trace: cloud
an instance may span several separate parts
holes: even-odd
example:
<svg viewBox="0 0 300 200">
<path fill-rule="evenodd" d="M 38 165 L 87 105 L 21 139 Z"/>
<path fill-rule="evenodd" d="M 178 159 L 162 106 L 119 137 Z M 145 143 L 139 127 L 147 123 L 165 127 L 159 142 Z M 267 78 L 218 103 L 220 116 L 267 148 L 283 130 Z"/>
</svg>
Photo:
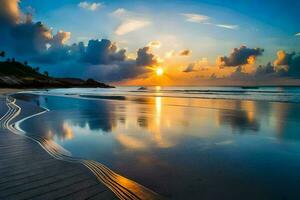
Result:
<svg viewBox="0 0 300 200">
<path fill-rule="evenodd" d="M 196 23 L 201 23 L 206 22 L 209 18 L 208 16 L 194 13 L 184 13 L 182 14 L 186 19 L 186 21 Z"/>
<path fill-rule="evenodd" d="M 60 47 L 66 43 L 70 38 L 71 36 L 71 32 L 66 32 L 61 30 L 59 31 L 58 31 L 56 35 L 55 34 L 50 42 L 51 47 Z"/>
<path fill-rule="evenodd" d="M 113 16 L 120 17 L 124 16 L 128 14 L 128 11 L 126 9 L 122 8 L 119 8 L 117 9 L 111 13 Z"/>
<path fill-rule="evenodd" d="M 197 71 L 193 68 L 195 68 L 195 64 L 193 63 L 192 63 L 188 65 L 185 70 L 182 71 L 186 73 Z"/>
<path fill-rule="evenodd" d="M 120 36 L 123 35 L 127 34 L 131 32 L 136 31 L 150 25 L 151 23 L 151 21 L 141 18 L 140 14 L 133 12 L 127 10 L 123 8 L 119 8 L 117 9 L 110 14 L 115 17 L 116 17 L 121 21 L 119 25 L 116 28 L 114 32 L 115 34 Z"/>
<path fill-rule="evenodd" d="M 3 23 L 7 24 L 6 23 L 10 24 L 14 24 L 18 22 L 21 14 L 19 10 L 19 4 L 18 6 L 19 0 L 1 0 L 0 3 L 0 28 Z"/>
<path fill-rule="evenodd" d="M 300 32 L 298 33 L 296 33 L 295 36 L 299 36 L 300 38 Z"/>
<path fill-rule="evenodd" d="M 50 29 L 41 22 L 33 22 L 31 14 L 24 15 L 19 8 L 19 1 L 15 0 L 0 0 L 0 7 L 1 10 L 0 15 L 0 43 L 2 48 L 8 53 L 15 54 L 21 57 L 30 56 L 35 56 L 39 55 L 43 53 L 47 50 L 47 45 L 53 45 L 58 44 L 60 36 L 64 41 L 66 36 L 71 33 L 66 33 L 62 31 L 57 34 L 59 35 L 52 36 L 52 30 Z M 59 34 L 68 34 L 63 36 Z"/>
<path fill-rule="evenodd" d="M 53 35 L 52 30 L 41 22 L 32 22 L 32 15 L 24 15 L 19 8 L 19 1 L 9 0 L 0 0 L 0 38 L 1 50 L 4 50 L 8 56 L 12 56 L 29 61 L 31 64 L 39 66 L 43 70 L 48 70 L 52 76 L 63 76 L 87 78 L 95 78 L 99 80 L 112 81 L 118 81 L 135 77 L 142 77 L 150 71 L 149 66 L 153 66 L 158 63 L 158 59 L 154 54 L 150 52 L 150 47 L 146 47 L 140 48 L 137 52 L 136 58 L 129 58 L 126 54 L 126 50 L 118 48 L 117 44 L 107 39 L 97 40 L 99 39 L 88 39 L 88 44 L 86 45 L 82 42 L 75 43 L 70 45 L 68 42 L 72 33 L 61 30 Z M 158 45 L 158 42 L 154 43 L 151 45 Z"/>
<path fill-rule="evenodd" d="M 181 56 L 190 56 L 192 53 L 192 51 L 188 49 L 184 50 L 183 50 L 178 54 Z"/>
<path fill-rule="evenodd" d="M 276 75 L 275 67 L 273 66 L 271 62 L 270 62 L 265 66 L 260 65 L 258 68 L 257 68 L 255 73 L 254 76 L 259 77 L 264 77 L 272 75 Z"/>
<path fill-rule="evenodd" d="M 281 50 L 277 52 L 277 57 L 275 61 L 273 62 L 269 62 L 265 65 L 259 65 L 253 73 L 245 73 L 243 69 L 246 66 L 240 66 L 236 67 L 235 71 L 232 73 L 227 77 L 225 78 L 236 80 L 240 80 L 244 81 L 249 80 L 253 81 L 262 80 L 270 80 L 278 78 L 288 78 L 299 79 L 300 77 L 300 54 L 294 53 L 296 52 L 286 53 L 285 51 Z"/>
<path fill-rule="evenodd" d="M 151 71 L 149 67 L 154 66 L 158 64 L 158 61 L 155 55 L 150 52 L 150 48 L 148 47 L 143 47 L 145 48 L 140 48 L 137 53 L 137 57 L 135 60 L 126 58 L 127 59 L 116 61 L 114 61 L 107 65 L 96 65 L 88 68 L 86 74 L 89 78 L 90 77 L 96 76 L 99 80 L 110 81 L 119 81 L 121 80 L 145 76 L 147 73 Z"/>
<path fill-rule="evenodd" d="M 209 63 L 207 58 L 205 57 L 202 58 L 196 62 L 191 63 L 182 71 L 187 73 L 191 72 L 202 71 L 202 72 L 204 71 L 208 71 L 208 70 L 213 68 L 209 67 Z"/>
<path fill-rule="evenodd" d="M 40 22 L 35 23 L 27 21 L 28 22 L 24 23 L 15 24 L 15 26 L 11 27 L 11 31 L 9 37 L 8 35 L 8 40 L 10 40 L 10 43 L 8 47 L 12 48 L 11 50 L 17 54 L 28 55 L 38 54 L 41 53 L 47 49 L 47 48 L 46 44 L 51 43 L 53 38 L 51 30 L 44 25 Z"/>
<path fill-rule="evenodd" d="M 208 16 L 199 14 L 191 13 L 182 13 L 184 14 L 180 14 L 183 15 L 186 19 L 186 21 L 195 23 L 199 23 L 208 25 L 212 25 L 218 27 L 228 29 L 238 29 L 238 25 L 224 24 L 215 24 L 207 21 L 211 18 Z"/>
<path fill-rule="evenodd" d="M 257 56 L 261 56 L 263 54 L 264 50 L 265 49 L 257 48 L 247 48 L 246 46 L 242 46 L 239 48 L 235 48 L 229 56 L 222 56 L 217 58 L 217 65 L 222 66 L 236 66 L 248 64 L 251 64 L 256 61 L 255 60 Z"/>
<path fill-rule="evenodd" d="M 80 2 L 78 5 L 78 7 L 88 10 L 92 11 L 96 11 L 98 9 L 103 5 L 100 3 L 91 2 L 83 1 L 84 2 Z"/>
<path fill-rule="evenodd" d="M 164 57 L 168 59 L 176 55 L 176 54 L 175 50 L 171 50 L 171 51 L 166 52 Z"/>
<path fill-rule="evenodd" d="M 289 53 L 284 52 L 286 51 L 281 50 L 277 52 L 277 58 L 274 62 L 274 65 L 277 66 L 286 66 L 290 65 L 293 59 L 293 56 L 295 56 L 295 52 Z"/>
<path fill-rule="evenodd" d="M 243 73 L 243 68 L 242 66 L 238 66 L 232 74 L 230 74 L 229 78 L 234 79 L 238 79 L 245 78 L 249 76 L 249 74 L 248 74 L 244 72 Z"/>
<path fill-rule="evenodd" d="M 238 27 L 238 25 L 234 25 L 224 24 L 216 24 L 217 28 L 218 27 L 229 29 L 237 29 Z"/>
<path fill-rule="evenodd" d="M 158 62 L 157 57 L 156 59 L 155 55 L 150 52 L 150 48 L 148 47 L 143 47 L 145 48 L 140 48 L 137 53 L 137 57 L 136 62 L 137 66 L 153 66 L 157 64 Z"/>
<path fill-rule="evenodd" d="M 134 31 L 138 30 L 147 26 L 151 24 L 151 22 L 146 20 L 128 19 L 130 20 L 126 20 L 123 22 L 116 28 L 115 33 L 117 35 L 124 35 Z"/>
<path fill-rule="evenodd" d="M 153 41 L 149 42 L 148 46 L 152 48 L 160 48 L 161 46 L 161 42 L 157 40 L 155 41 Z"/>
<path fill-rule="evenodd" d="M 114 62 L 115 61 L 124 61 L 126 58 L 126 50 L 122 49 L 118 51 L 116 45 L 111 42 L 112 41 L 105 39 L 101 39 L 103 40 L 91 40 L 88 42 L 88 46 L 86 47 L 85 51 L 82 56 L 82 60 L 87 63 L 95 65 L 104 64 L 110 64 Z"/>
<path fill-rule="evenodd" d="M 295 52 L 287 53 L 285 51 L 281 50 L 277 52 L 277 58 L 274 62 L 274 66 L 277 67 L 278 67 L 282 66 L 287 68 L 279 68 L 280 70 L 282 75 L 286 75 L 288 76 L 300 78 L 300 54 Z"/>
</svg>

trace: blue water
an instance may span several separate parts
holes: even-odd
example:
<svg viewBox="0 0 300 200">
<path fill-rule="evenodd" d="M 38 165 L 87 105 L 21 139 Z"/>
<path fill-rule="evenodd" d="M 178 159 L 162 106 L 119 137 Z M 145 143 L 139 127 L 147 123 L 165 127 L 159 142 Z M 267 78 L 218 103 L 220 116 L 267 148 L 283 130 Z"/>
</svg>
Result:
<svg viewBox="0 0 300 200">
<path fill-rule="evenodd" d="M 18 94 L 18 98 L 26 100 L 40 106 L 47 107 L 50 111 L 42 115 L 32 118 L 21 123 L 21 128 L 26 131 L 28 136 L 33 135 L 39 135 L 60 145 L 74 156 L 101 162 L 114 171 L 143 185 L 169 199 L 300 199 L 299 183 L 300 179 L 300 117 L 299 88 L 272 88 L 245 89 L 237 87 L 175 87 L 171 88 L 163 87 L 154 87 L 142 92 L 136 87 L 124 87 L 112 89 L 58 89 L 45 91 L 34 91 L 35 95 L 29 94 Z"/>
<path fill-rule="evenodd" d="M 71 89 L 56 89 L 48 91 L 51 94 L 70 94 L 68 95 L 76 94 L 99 95 L 129 95 L 160 96 L 171 97 L 194 98 L 223 99 L 253 100 L 264 101 L 289 102 L 300 103 L 300 87 L 262 87 L 254 88 L 232 87 L 162 87 L 158 86 L 156 87 L 149 87 L 145 90 L 139 90 L 139 87 L 119 87 L 111 89 L 103 89 L 99 88 L 95 89 L 83 89 L 79 88 Z"/>
</svg>

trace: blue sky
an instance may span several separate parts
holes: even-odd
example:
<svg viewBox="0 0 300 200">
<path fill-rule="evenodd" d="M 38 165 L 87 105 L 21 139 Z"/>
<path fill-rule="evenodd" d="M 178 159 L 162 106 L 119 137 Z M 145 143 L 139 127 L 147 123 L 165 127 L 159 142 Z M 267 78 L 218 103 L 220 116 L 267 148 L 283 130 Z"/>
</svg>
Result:
<svg viewBox="0 0 300 200">
<path fill-rule="evenodd" d="M 262 47 L 266 49 L 264 60 L 270 59 L 278 49 L 283 49 L 287 51 L 295 50 L 299 50 L 300 42 L 300 37 L 294 36 L 299 32 L 300 6 L 300 2 L 295 0 L 221 0 L 184 1 L 182 0 L 155 0 L 151 1 L 139 0 L 119 0 L 102 1 L 96 0 L 87 2 L 101 3 L 101 5 L 97 10 L 93 11 L 86 10 L 79 7 L 80 0 L 49 1 L 45 0 L 38 1 L 32 0 L 28 0 L 21 3 L 23 10 L 30 6 L 35 10 L 34 14 L 36 20 L 41 20 L 56 30 L 60 29 L 71 32 L 72 36 L 70 42 L 77 42 L 81 40 L 92 38 L 108 38 L 114 41 L 119 42 L 121 46 L 133 51 L 153 40 L 158 40 L 170 36 L 176 37 L 178 44 L 177 48 L 190 48 L 194 51 L 193 57 L 208 57 L 212 59 L 216 56 L 224 54 L 228 52 L 233 48 L 241 45 L 245 45 L 253 47 Z M 118 8 L 126 9 L 129 12 L 131 12 L 132 18 L 141 18 L 150 21 L 151 24 L 141 29 L 125 35 L 119 36 L 113 33 L 122 20 L 112 16 L 112 14 Z M 238 26 L 235 30 L 195 23 L 188 23 L 182 15 L 182 13 L 191 13 L 208 16 L 210 23 L 233 25 Z M 167 44 L 164 44 L 164 50 L 167 51 Z M 165 42 L 172 42 L 170 39 Z M 122 44 L 125 40 L 126 44 Z"/>
</svg>

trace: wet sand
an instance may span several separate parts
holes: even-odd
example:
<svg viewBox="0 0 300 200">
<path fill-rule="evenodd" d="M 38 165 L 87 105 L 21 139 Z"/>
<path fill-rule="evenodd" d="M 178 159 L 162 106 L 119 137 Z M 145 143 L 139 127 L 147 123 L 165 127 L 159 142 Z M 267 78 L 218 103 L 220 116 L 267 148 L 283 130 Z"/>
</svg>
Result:
<svg viewBox="0 0 300 200">
<path fill-rule="evenodd" d="M 51 156 L 36 142 L 27 138 L 13 133 L 4 125 L 4 127 L 1 126 L 0 131 L 0 199 L 12 200 L 25 199 L 98 199 L 117 199 L 115 195 L 103 184 L 95 177 L 93 173 L 80 163 L 73 163 L 55 159 Z M 18 101 L 22 108 L 22 112 L 14 121 L 25 117 L 40 111 L 40 108 L 26 102 Z M 15 92 L 20 90 L 6 89 L 0 89 L 0 117 L 4 116 L 8 109 L 4 94 Z M 2 121 L 7 121 L 8 117 L 1 119 L 1 125 L 6 124 Z"/>
<path fill-rule="evenodd" d="M 28 137 L 24 131 L 19 129 L 18 122 L 49 112 L 47 109 L 19 100 L 15 99 L 9 95 L 10 96 L 1 96 L 2 103 L 1 110 L 3 114 L 1 118 L 1 128 L 5 131 L 10 132 L 10 134 L 18 136 L 25 140 L 33 141 L 41 147 L 53 158 L 62 162 L 79 165 L 86 170 L 89 171 L 89 175 L 93 174 L 92 180 L 97 180 L 97 185 L 99 185 L 104 199 L 114 199 L 117 197 L 124 200 L 129 199 L 133 200 L 136 199 L 161 199 L 161 197 L 157 194 L 139 184 L 124 177 L 112 171 L 100 163 L 90 160 L 85 160 L 72 157 L 72 155 L 53 141 L 39 136 L 32 136 Z M 16 199 L 15 194 L 19 192 L 6 193 L 7 188 L 4 183 L 3 195 L 0 189 L 0 197 L 8 198 Z M 76 188 L 80 188 L 81 191 L 86 189 L 80 187 L 77 181 L 78 177 L 72 173 L 72 177 L 74 177 L 75 181 L 70 183 L 76 185 Z M 41 194 L 22 194 L 20 198 L 31 198 L 34 196 L 41 196 Z M 29 162 L 31 157 L 25 152 L 21 152 L 27 155 L 22 158 L 18 158 L 22 161 Z M 68 196 L 72 196 L 76 199 L 81 199 L 81 196 L 75 198 L 74 194 L 78 191 L 70 191 Z M 49 190 L 45 189 L 43 196 L 47 196 Z M 10 90 L 6 90 L 2 92 L 6 94 L 13 92 Z M 83 199 L 87 198 L 90 194 L 87 192 Z M 58 172 L 57 174 L 59 175 L 51 177 L 55 179 L 60 176 Z M 47 180 L 43 180 L 45 184 L 51 184 L 52 182 L 48 183 Z M 93 183 L 92 185 L 88 185 L 87 190 L 92 186 L 95 187 Z M 62 175 L 65 169 L 61 167 Z M 9 158 L 15 161 L 15 157 Z M 66 184 L 64 180 L 62 180 L 62 184 Z M 103 199 L 100 195 L 97 199 Z M 33 163 L 38 166 L 39 162 Z M 55 192 L 54 188 L 49 191 Z M 14 151 L 8 147 L 4 148 Z M 23 184 L 20 189 L 24 189 Z M 50 195 L 50 199 L 55 198 Z M 5 106 L 9 109 L 8 110 L 4 108 Z M 17 143 L 15 147 L 19 147 Z M 4 167 L 7 163 L 3 163 Z M 30 186 L 33 183 L 29 182 Z M 36 190 L 38 188 L 32 187 Z M 80 174 L 82 173 L 78 172 L 76 173 Z"/>
</svg>

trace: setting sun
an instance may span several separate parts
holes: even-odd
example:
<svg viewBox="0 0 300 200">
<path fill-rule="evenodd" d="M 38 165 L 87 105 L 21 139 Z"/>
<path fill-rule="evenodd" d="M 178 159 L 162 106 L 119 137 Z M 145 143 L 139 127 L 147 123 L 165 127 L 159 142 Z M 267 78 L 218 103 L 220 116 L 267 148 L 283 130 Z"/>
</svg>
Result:
<svg viewBox="0 0 300 200">
<path fill-rule="evenodd" d="M 156 71 L 157 76 L 159 76 L 163 75 L 164 71 L 162 68 L 157 68 Z"/>
</svg>

